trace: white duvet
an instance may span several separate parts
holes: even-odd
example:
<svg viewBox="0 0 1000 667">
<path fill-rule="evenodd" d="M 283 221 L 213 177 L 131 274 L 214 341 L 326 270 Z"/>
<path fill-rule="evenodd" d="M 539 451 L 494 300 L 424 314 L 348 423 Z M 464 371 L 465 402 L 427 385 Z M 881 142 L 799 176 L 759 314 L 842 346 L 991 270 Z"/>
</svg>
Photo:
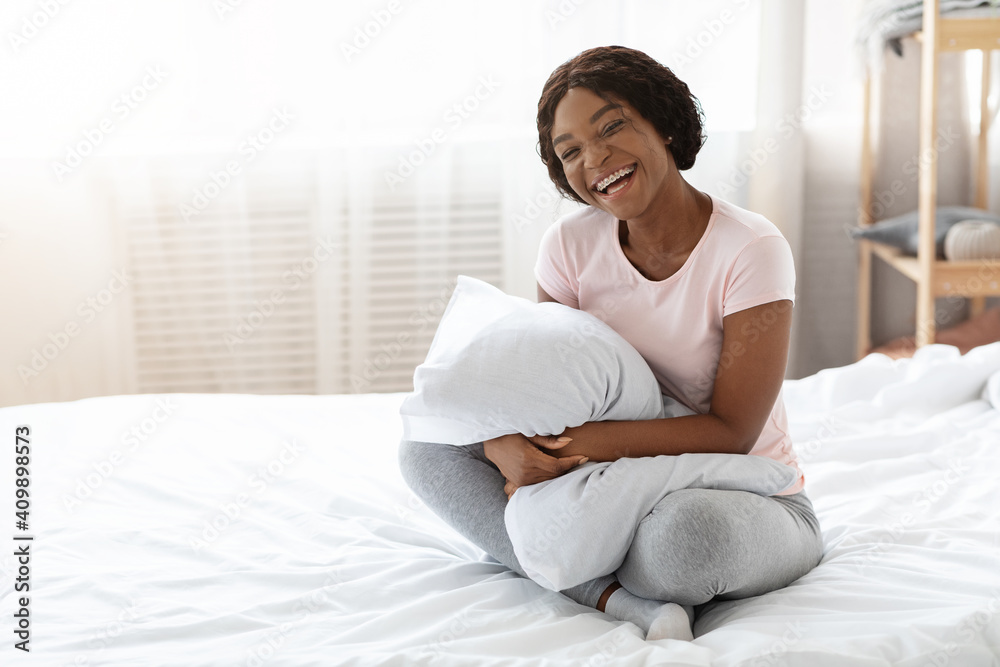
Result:
<svg viewBox="0 0 1000 667">
<path fill-rule="evenodd" d="M 1000 413 L 983 395 L 991 376 L 1000 395 L 1000 343 L 959 357 L 953 347 L 924 347 L 913 360 L 894 362 L 879 355 L 785 385 L 784 395 L 809 494 L 818 512 L 827 547 L 821 565 L 791 586 L 756 598 L 711 604 L 700 611 L 694 643 L 644 641 L 638 628 L 582 606 L 504 569 L 443 524 L 410 493 L 397 472 L 400 394 L 350 396 L 138 395 L 0 409 L 0 433 L 9 443 L 0 459 L 0 502 L 8 518 L 0 558 L 0 664 L 7 665 L 781 665 L 1000 665 Z M 17 425 L 31 426 L 31 507 L 27 534 L 14 528 L 13 441 Z M 14 614 L 18 605 L 15 535 L 32 534 L 30 571 L 30 655 L 15 649 Z"/>
</svg>

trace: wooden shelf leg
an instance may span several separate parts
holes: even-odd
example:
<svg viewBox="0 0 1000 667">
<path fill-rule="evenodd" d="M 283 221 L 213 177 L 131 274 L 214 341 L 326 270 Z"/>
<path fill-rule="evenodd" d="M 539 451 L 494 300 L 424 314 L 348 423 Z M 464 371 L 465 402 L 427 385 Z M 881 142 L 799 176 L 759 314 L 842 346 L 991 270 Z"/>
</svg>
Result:
<svg viewBox="0 0 1000 667">
<path fill-rule="evenodd" d="M 871 242 L 862 239 L 859 243 L 859 256 L 857 302 L 857 331 L 855 356 L 858 361 L 865 356 L 872 347 L 871 338 L 871 292 L 872 288 L 871 273 L 872 261 Z"/>
<path fill-rule="evenodd" d="M 987 50 L 982 50 L 982 65 L 979 138 L 978 138 L 976 206 L 983 209 L 989 209 L 988 168 L 988 143 L 990 124 L 989 96 L 991 81 L 991 52 Z M 985 310 L 986 297 L 981 295 L 973 297 L 969 300 L 970 312 L 970 319 L 982 315 Z"/>
<path fill-rule="evenodd" d="M 938 21 L 940 0 L 924 0 L 919 121 L 919 228 L 916 330 L 916 345 L 920 347 L 934 342 L 936 333 L 935 302 L 933 290 L 933 275 L 936 258 L 935 225 L 937 175 L 937 152 L 934 146 L 937 118 L 936 108 L 938 77 Z"/>
<path fill-rule="evenodd" d="M 969 300 L 970 311 L 969 315 L 971 319 L 982 315 L 985 310 L 986 297 L 982 295 L 978 296 L 972 297 Z"/>
<path fill-rule="evenodd" d="M 990 51 L 982 50 L 982 65 L 980 115 L 980 122 L 978 142 L 976 186 L 975 206 L 982 209 L 989 209 L 988 172 L 988 140 L 990 125 L 990 114 L 988 99 L 990 90 L 991 68 Z"/>
<path fill-rule="evenodd" d="M 857 291 L 857 324 L 855 357 L 858 361 L 865 356 L 871 348 L 871 297 L 872 283 L 871 276 L 872 256 L 871 243 L 863 239 L 858 242 L 859 257 Z M 865 80 L 863 102 L 863 122 L 861 156 L 860 201 L 858 221 L 859 226 L 866 226 L 874 223 L 871 216 L 873 195 L 873 149 L 871 143 L 871 113 L 872 75 L 869 71 Z"/>
</svg>

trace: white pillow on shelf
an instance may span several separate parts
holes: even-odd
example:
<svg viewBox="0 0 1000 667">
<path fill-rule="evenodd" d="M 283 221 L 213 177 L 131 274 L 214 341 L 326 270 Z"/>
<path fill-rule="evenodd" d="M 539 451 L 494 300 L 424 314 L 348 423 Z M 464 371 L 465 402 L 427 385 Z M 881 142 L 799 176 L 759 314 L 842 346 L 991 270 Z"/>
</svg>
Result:
<svg viewBox="0 0 1000 667">
<path fill-rule="evenodd" d="M 997 223 L 983 220 L 971 219 L 958 222 L 948 230 L 944 242 L 944 253 L 947 260 L 956 261 L 995 260 L 1000 259 L 1000 227 Z"/>
</svg>

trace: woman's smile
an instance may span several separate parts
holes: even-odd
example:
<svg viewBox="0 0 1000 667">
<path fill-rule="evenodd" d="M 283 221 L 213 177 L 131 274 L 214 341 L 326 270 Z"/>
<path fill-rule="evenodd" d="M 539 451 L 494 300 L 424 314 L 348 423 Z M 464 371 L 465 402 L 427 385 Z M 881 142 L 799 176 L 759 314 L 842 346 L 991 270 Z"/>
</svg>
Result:
<svg viewBox="0 0 1000 667">
<path fill-rule="evenodd" d="M 629 188 L 632 182 L 637 168 L 636 163 L 628 166 L 615 170 L 609 175 L 599 179 L 593 189 L 598 196 L 606 201 L 610 201 L 618 198 L 623 195 Z"/>
</svg>

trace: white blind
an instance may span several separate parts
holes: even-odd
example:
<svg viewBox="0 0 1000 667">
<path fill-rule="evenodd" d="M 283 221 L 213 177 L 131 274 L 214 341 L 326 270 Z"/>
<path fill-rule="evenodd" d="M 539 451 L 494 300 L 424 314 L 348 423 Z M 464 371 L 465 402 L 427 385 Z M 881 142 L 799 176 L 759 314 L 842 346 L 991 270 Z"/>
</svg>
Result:
<svg viewBox="0 0 1000 667">
<path fill-rule="evenodd" d="M 499 195 L 465 195 L 441 205 L 418 209 L 404 197 L 377 203 L 365 241 L 357 245 L 366 249 L 370 257 L 368 271 L 353 278 L 364 282 L 362 303 L 356 303 L 356 324 L 362 332 L 353 348 L 360 354 L 352 361 L 350 384 L 344 391 L 411 391 L 413 370 L 424 358 L 458 275 L 469 275 L 501 287 L 502 262 L 501 211 Z"/>
<path fill-rule="evenodd" d="M 132 304 L 136 378 L 138 392 L 337 393 L 411 391 L 414 368 L 423 361 L 459 273 L 476 277 L 502 288 L 502 212 L 500 192 L 463 191 L 435 202 L 421 201 L 416 190 L 375 198 L 352 194 L 350 183 L 299 169 L 291 179 L 288 173 L 258 175 L 204 211 L 185 219 L 175 202 L 186 202 L 190 191 L 158 169 L 151 172 L 151 188 L 160 203 L 152 210 L 127 210 L 122 217 L 127 246 L 127 263 L 133 279 Z M 257 187 L 266 182 L 295 183 L 286 187 Z"/>
<path fill-rule="evenodd" d="M 131 217 L 128 226 L 130 265 L 134 280 L 134 325 L 137 383 L 139 392 L 312 393 L 316 387 L 316 299 L 314 282 L 302 279 L 297 285 L 284 279 L 311 254 L 314 241 L 312 213 L 306 201 L 286 208 L 259 207 L 240 216 L 213 215 L 182 225 L 170 212 L 154 217 Z"/>
</svg>

